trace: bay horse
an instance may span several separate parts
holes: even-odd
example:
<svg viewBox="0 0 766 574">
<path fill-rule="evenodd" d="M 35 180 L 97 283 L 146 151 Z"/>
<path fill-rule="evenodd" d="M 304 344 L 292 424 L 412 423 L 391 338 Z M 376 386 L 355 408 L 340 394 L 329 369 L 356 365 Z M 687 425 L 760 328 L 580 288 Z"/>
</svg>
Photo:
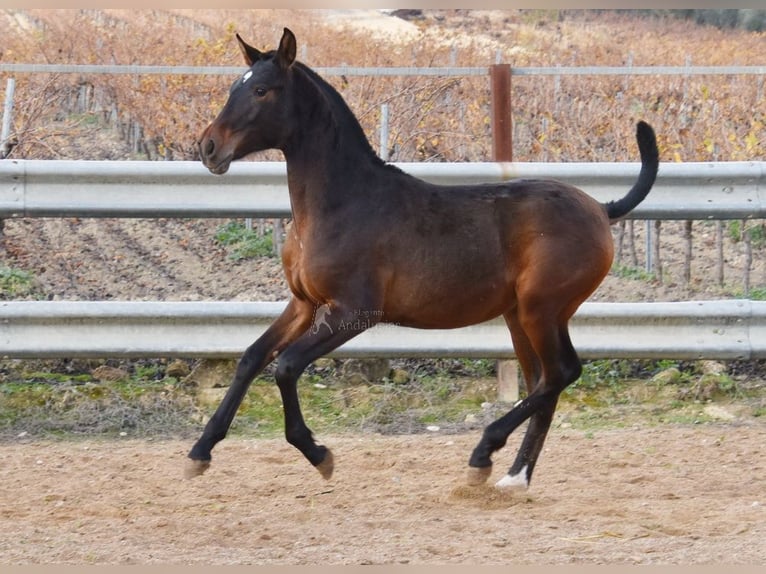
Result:
<svg viewBox="0 0 766 574">
<path fill-rule="evenodd" d="M 285 156 L 292 217 L 282 254 L 284 272 L 292 295 L 283 313 L 242 355 L 229 389 L 188 455 L 186 477 L 202 474 L 210 465 L 212 447 L 224 438 L 253 378 L 276 358 L 275 379 L 282 397 L 286 440 L 300 451 L 327 480 L 334 470 L 332 451 L 317 443 L 302 417 L 296 381 L 309 364 L 374 325 L 382 322 L 423 329 L 457 328 L 504 316 L 528 392 L 508 413 L 486 427 L 468 462 L 469 484 L 483 484 L 491 474 L 493 453 L 504 446 L 511 432 L 529 419 L 527 430 L 512 467 L 496 486 L 527 488 L 552 420 L 560 392 L 581 375 L 581 363 L 568 334 L 568 320 L 603 280 L 612 264 L 614 246 L 609 224 L 629 213 L 649 193 L 658 172 L 658 152 L 654 130 L 641 120 L 635 130 L 642 163 L 636 182 L 622 199 L 601 204 L 576 187 L 550 179 L 519 179 L 493 184 L 440 186 L 422 181 L 381 160 L 373 151 L 359 123 L 339 93 L 310 68 L 296 60 L 296 36 L 286 27 L 276 50 L 262 52 L 236 37 L 248 70 L 232 84 L 226 104 L 198 141 L 201 161 L 214 174 L 225 174 L 233 161 L 260 150 L 279 149 Z M 313 322 L 321 309 L 322 328 Z"/>
</svg>

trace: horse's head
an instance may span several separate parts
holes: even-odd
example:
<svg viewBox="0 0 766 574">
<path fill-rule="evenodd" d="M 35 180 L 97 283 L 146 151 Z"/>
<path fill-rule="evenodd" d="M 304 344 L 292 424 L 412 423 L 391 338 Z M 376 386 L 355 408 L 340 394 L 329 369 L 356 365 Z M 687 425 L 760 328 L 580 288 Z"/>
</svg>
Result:
<svg viewBox="0 0 766 574">
<path fill-rule="evenodd" d="M 236 36 L 241 50 L 249 69 L 232 84 L 227 102 L 213 122 L 204 131 L 198 144 L 202 162 L 213 174 L 224 174 L 233 161 L 254 152 L 272 148 L 281 148 L 289 132 L 290 87 L 290 69 L 296 57 L 296 41 L 293 33 L 285 27 L 278 49 L 267 52 L 262 52 L 244 42 L 240 36 Z"/>
</svg>

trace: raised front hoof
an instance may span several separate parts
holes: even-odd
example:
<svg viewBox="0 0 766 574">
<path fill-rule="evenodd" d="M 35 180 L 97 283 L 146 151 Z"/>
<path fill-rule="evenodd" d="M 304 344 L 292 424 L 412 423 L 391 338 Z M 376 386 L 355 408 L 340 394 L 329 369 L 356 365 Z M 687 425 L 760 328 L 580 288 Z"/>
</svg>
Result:
<svg viewBox="0 0 766 574">
<path fill-rule="evenodd" d="M 469 466 L 467 474 L 467 484 L 470 486 L 479 486 L 485 484 L 492 472 L 492 466 L 480 467 L 471 467 Z"/>
<path fill-rule="evenodd" d="M 332 477 L 334 469 L 334 458 L 332 452 L 327 448 L 324 459 L 318 464 L 315 467 L 319 472 L 322 477 L 326 480 L 328 480 Z"/>
<path fill-rule="evenodd" d="M 187 479 L 191 479 L 198 476 L 202 475 L 210 466 L 211 462 L 210 460 L 201 460 L 187 459 L 185 466 L 184 473 L 184 477 Z"/>
</svg>

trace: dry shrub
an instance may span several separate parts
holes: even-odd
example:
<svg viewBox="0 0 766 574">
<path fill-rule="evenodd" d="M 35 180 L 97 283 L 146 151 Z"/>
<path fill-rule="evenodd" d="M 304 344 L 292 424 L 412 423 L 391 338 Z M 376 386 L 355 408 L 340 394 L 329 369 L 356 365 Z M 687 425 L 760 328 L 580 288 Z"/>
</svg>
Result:
<svg viewBox="0 0 766 574">
<path fill-rule="evenodd" d="M 18 62 L 242 66 L 241 58 L 232 35 L 238 31 L 255 46 L 273 48 L 285 24 L 297 33 L 301 57 L 314 67 L 347 66 L 488 66 L 495 63 L 496 52 L 514 67 L 549 66 L 757 65 L 765 44 L 761 34 L 710 29 L 682 21 L 639 18 L 613 14 L 508 12 L 468 18 L 464 11 L 445 11 L 440 15 L 462 22 L 462 36 L 453 28 L 436 29 L 434 19 L 423 22 L 421 37 L 387 42 L 364 31 L 332 29 L 317 11 L 262 10 L 248 11 L 214 10 L 31 10 L 12 17 L 5 13 L 10 28 L 3 60 Z M 764 138 L 763 79 L 759 76 L 561 76 L 516 76 L 513 81 L 514 144 L 516 161 L 633 161 L 636 155 L 631 126 L 641 117 L 651 122 L 658 132 L 663 161 L 745 160 L 762 158 Z M 17 158 L 51 153 L 40 143 L 52 113 L 67 115 L 87 86 L 90 109 L 124 126 L 136 122 L 142 133 L 141 150 L 156 158 L 193 159 L 197 135 L 223 104 L 231 76 L 178 75 L 61 75 L 25 75 L 18 77 L 16 122 L 21 134 Z M 381 104 L 390 105 L 389 148 L 392 161 L 487 161 L 490 149 L 488 77 L 329 77 L 358 116 L 369 137 L 377 146 Z"/>
</svg>

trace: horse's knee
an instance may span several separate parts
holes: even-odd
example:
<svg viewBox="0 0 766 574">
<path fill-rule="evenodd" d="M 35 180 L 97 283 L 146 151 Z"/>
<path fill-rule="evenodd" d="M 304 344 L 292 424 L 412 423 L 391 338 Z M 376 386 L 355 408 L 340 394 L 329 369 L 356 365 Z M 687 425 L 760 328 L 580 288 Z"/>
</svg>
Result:
<svg viewBox="0 0 766 574">
<path fill-rule="evenodd" d="M 295 383 L 300 375 L 300 370 L 295 359 L 286 354 L 281 356 L 278 360 L 274 375 L 277 385 L 281 388 L 286 385 L 290 385 Z"/>
</svg>

